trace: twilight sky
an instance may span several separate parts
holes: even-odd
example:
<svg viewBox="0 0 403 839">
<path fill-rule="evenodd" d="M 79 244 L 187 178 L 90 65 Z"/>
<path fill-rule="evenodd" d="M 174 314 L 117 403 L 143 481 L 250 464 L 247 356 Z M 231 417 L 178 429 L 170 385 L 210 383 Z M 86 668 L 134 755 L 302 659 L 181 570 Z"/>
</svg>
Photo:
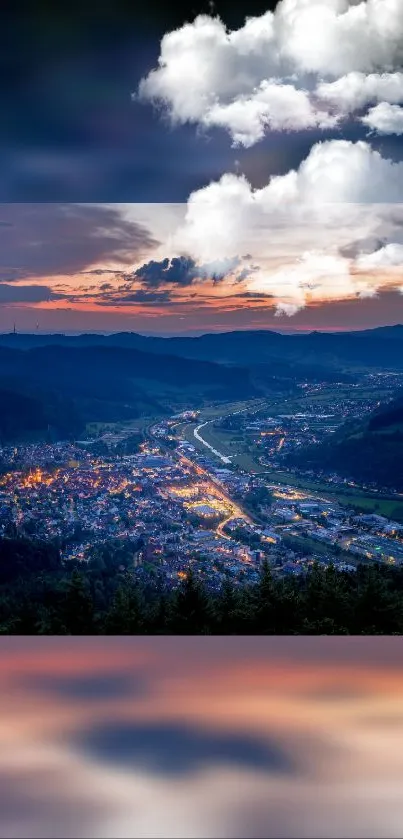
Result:
<svg viewBox="0 0 403 839">
<path fill-rule="evenodd" d="M 141 12 L 125 0 L 117 0 L 107 10 L 91 0 L 66 4 L 38 3 L 33 14 L 28 3 L 10 8 L 2 35 L 2 69 L 0 85 L 4 116 L 0 130 L 0 253 L 0 330 L 41 331 L 133 331 L 168 334 L 265 327 L 282 331 L 362 328 L 403 321 L 403 7 L 400 0 L 290 0 L 278 2 L 175 4 L 175 10 L 153 0 Z"/>
<path fill-rule="evenodd" d="M 1 638 L 0 677 L 0 837 L 42 837 L 174 837 L 180 839 L 243 837 L 314 837 L 355 839 L 401 837 L 403 761 L 401 745 L 403 683 L 401 638 L 354 637 L 122 638 L 15 638 Z"/>
</svg>

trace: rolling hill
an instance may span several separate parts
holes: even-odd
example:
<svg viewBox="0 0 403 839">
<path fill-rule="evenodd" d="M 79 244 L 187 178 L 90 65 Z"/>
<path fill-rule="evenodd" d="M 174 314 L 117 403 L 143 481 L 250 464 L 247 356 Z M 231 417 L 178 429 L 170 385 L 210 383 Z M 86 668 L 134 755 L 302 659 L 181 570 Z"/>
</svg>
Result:
<svg viewBox="0 0 403 839">
<path fill-rule="evenodd" d="M 163 414 L 186 404 L 197 405 L 206 400 L 225 400 L 251 398 L 259 394 L 247 369 L 237 366 L 228 366 L 207 361 L 195 361 L 170 355 L 158 356 L 152 353 L 112 346 L 55 346 L 49 345 L 26 350 L 0 347 L 0 433 L 3 440 L 30 433 L 40 434 L 51 427 L 58 433 L 75 433 L 89 421 L 115 421 L 134 418 L 142 414 Z"/>
<path fill-rule="evenodd" d="M 344 425 L 324 443 L 307 447 L 287 457 L 286 461 L 289 466 L 296 466 L 302 469 L 312 469 L 335 473 L 363 484 L 375 484 L 379 487 L 403 491 L 403 395 L 376 409 L 366 420 L 355 420 Z"/>
<path fill-rule="evenodd" d="M 149 337 L 135 333 L 118 333 L 111 335 L 82 334 L 78 336 L 9 334 L 0 336 L 0 346 L 21 349 L 30 349 L 49 346 L 77 347 L 82 348 L 93 346 L 116 347 L 161 355 L 173 355 L 186 358 L 252 367 L 269 363 L 273 372 L 278 368 L 279 376 L 293 377 L 302 375 L 304 370 L 313 371 L 323 379 L 340 371 L 350 377 L 356 368 L 403 370 L 403 355 L 402 350 L 403 326 L 397 326 L 352 332 L 327 333 L 321 332 L 287 335 L 268 330 L 253 330 L 206 334 L 198 337 Z"/>
</svg>

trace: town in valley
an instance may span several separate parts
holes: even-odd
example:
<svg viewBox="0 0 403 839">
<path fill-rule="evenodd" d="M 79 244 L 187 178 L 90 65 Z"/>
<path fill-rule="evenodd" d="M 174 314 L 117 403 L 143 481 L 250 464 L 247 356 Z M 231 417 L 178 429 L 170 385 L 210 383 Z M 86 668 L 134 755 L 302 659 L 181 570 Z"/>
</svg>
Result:
<svg viewBox="0 0 403 839">
<path fill-rule="evenodd" d="M 301 382 L 297 396 L 264 398 L 229 404 L 215 403 L 194 409 L 188 406 L 165 418 L 142 417 L 140 421 L 88 427 L 88 436 L 81 440 L 24 442 L 3 446 L 0 455 L 0 525 L 3 536 L 27 536 L 56 544 L 65 563 L 72 559 L 86 563 L 104 551 L 121 551 L 123 566 L 141 581 L 156 581 L 173 589 L 178 586 L 191 568 L 209 589 L 219 590 L 225 578 L 231 578 L 235 585 L 257 581 L 265 559 L 276 575 L 302 575 L 315 563 L 332 564 L 341 570 L 354 571 L 358 563 L 376 561 L 396 566 L 403 564 L 403 493 L 374 484 L 364 486 L 330 471 L 289 468 L 286 454 L 331 437 L 348 419 L 369 414 L 400 385 L 401 374 L 367 376 L 360 385 L 348 388 L 342 384 Z"/>
</svg>

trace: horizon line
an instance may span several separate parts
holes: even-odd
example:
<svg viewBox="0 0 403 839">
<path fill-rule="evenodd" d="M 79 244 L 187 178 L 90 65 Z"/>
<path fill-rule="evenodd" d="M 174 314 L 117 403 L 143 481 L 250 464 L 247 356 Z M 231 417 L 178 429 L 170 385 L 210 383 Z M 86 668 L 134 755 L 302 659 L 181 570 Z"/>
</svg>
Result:
<svg viewBox="0 0 403 839">
<path fill-rule="evenodd" d="M 161 338 L 165 339 L 176 338 L 195 338 L 210 335 L 221 335 L 247 332 L 260 333 L 265 332 L 287 336 L 298 335 L 354 333 L 369 332 L 381 329 L 388 329 L 403 328 L 403 323 L 381 324 L 377 326 L 345 328 L 341 327 L 334 328 L 306 329 L 289 330 L 283 331 L 270 328 L 247 328 L 201 331 L 197 331 L 177 333 L 145 333 L 134 330 L 115 330 L 111 331 L 103 330 L 61 331 L 46 330 L 24 331 L 0 331 L 0 336 L 16 337 L 23 336 L 27 337 L 50 336 L 75 337 L 90 335 L 106 337 L 111 337 L 115 335 L 136 335 L 146 338 Z"/>
</svg>

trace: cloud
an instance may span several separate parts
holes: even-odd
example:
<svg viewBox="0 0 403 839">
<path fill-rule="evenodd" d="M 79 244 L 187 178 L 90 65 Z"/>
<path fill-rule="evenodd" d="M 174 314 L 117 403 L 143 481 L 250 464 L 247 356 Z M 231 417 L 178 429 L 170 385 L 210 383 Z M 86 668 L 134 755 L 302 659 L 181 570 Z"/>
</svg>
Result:
<svg viewBox="0 0 403 839">
<path fill-rule="evenodd" d="M 84 271 L 80 272 L 85 275 L 93 275 L 98 276 L 109 275 L 117 273 L 114 269 L 91 269 L 93 270 Z"/>
<path fill-rule="evenodd" d="M 82 293 L 73 294 L 68 298 L 76 303 L 95 302 L 97 306 L 108 307 L 113 307 L 137 305 L 153 306 L 160 305 L 167 306 L 171 304 L 171 292 L 167 290 L 156 291 L 144 289 L 136 289 L 127 291 L 124 287 L 115 288 L 108 284 L 104 284 L 94 291 Z"/>
<path fill-rule="evenodd" d="M 266 187 L 254 190 L 244 176 L 225 174 L 220 180 L 192 193 L 188 200 L 184 225 L 176 231 L 173 240 L 177 247 L 181 246 L 197 260 L 208 261 L 224 257 L 231 258 L 239 248 L 239 244 L 249 240 L 251 231 L 258 225 L 267 233 L 281 225 L 289 226 L 294 222 L 317 224 L 318 228 L 333 220 L 357 216 L 357 204 L 379 205 L 379 216 L 393 212 L 384 206 L 401 200 L 403 193 L 403 164 L 385 159 L 366 142 L 351 143 L 343 140 L 334 140 L 314 145 L 309 154 L 297 170 L 291 170 L 285 175 L 272 177 Z M 322 214 L 326 204 L 326 217 Z"/>
<path fill-rule="evenodd" d="M 15 285 L 7 283 L 0 283 L 0 304 L 28 302 L 32 303 L 36 303 L 48 301 L 52 299 L 64 299 L 65 295 L 55 294 L 50 287 L 41 285 Z"/>
<path fill-rule="evenodd" d="M 287 775 L 297 774 L 293 761 L 279 743 L 266 737 L 262 739 L 249 734 L 241 734 L 229 732 L 221 733 L 206 728 L 199 730 L 197 726 L 183 725 L 172 723 L 149 724 L 132 722 L 125 723 L 117 719 L 115 723 L 108 721 L 88 729 L 77 739 L 79 746 L 93 758 L 111 763 L 123 768 L 127 766 L 179 777 L 193 773 L 206 766 L 211 767 L 227 765 Z"/>
<path fill-rule="evenodd" d="M 234 146 L 250 147 L 263 138 L 268 128 L 273 131 L 295 131 L 311 128 L 329 129 L 338 125 L 338 118 L 323 110 L 319 111 L 315 109 L 307 92 L 296 88 L 290 84 L 282 84 L 274 80 L 270 82 L 264 81 L 253 95 L 239 97 L 228 104 L 214 104 L 204 118 L 205 127 L 222 127 L 229 131 L 233 139 Z"/>
<path fill-rule="evenodd" d="M 249 286 L 250 291 L 263 294 L 267 291 L 269 295 L 277 298 L 276 313 L 292 316 L 309 303 L 345 299 L 351 297 L 375 297 L 376 291 L 365 278 L 354 277 L 351 271 L 353 266 L 349 259 L 339 256 L 318 252 L 304 253 L 296 262 L 266 276 L 257 277 Z"/>
<path fill-rule="evenodd" d="M 366 142 L 352 143 L 341 139 L 315 144 L 298 169 L 272 178 L 264 188 L 254 190 L 243 175 L 226 174 L 219 181 L 193 193 L 189 198 L 184 225 L 177 230 L 173 240 L 177 247 L 181 246 L 196 260 L 204 261 L 216 259 L 221 255 L 229 259 L 237 252 L 243 252 L 253 240 L 261 254 L 255 253 L 255 261 L 260 263 L 260 271 L 254 266 L 246 291 L 276 296 L 278 311 L 293 314 L 309 302 L 342 299 L 352 296 L 372 296 L 383 284 L 390 285 L 390 277 L 369 280 L 359 274 L 370 265 L 353 259 L 360 256 L 359 241 L 366 243 L 367 252 L 377 251 L 383 243 L 386 248 L 383 269 L 391 265 L 391 253 L 396 257 L 396 246 L 387 241 L 402 224 L 399 203 L 403 194 L 403 165 L 384 158 Z M 282 267 L 270 267 L 270 253 L 279 248 L 279 242 L 282 246 Z M 293 250 L 297 252 L 295 260 L 289 258 Z M 288 249 L 288 258 L 284 259 L 284 249 Z"/>
<path fill-rule="evenodd" d="M 214 283 L 221 281 L 239 265 L 238 257 L 227 259 L 218 259 L 208 264 L 198 265 L 192 258 L 185 256 L 171 258 L 166 258 L 160 261 L 152 260 L 139 268 L 130 275 L 126 275 L 126 279 L 135 280 L 150 288 L 157 288 L 169 284 L 185 287 L 192 285 L 195 280 L 211 279 Z"/>
<path fill-rule="evenodd" d="M 219 125 L 230 133 L 234 144 L 249 146 L 261 139 L 267 130 L 297 131 L 306 128 L 328 128 L 337 126 L 339 119 L 372 101 L 400 102 L 403 98 L 403 78 L 400 72 L 403 61 L 403 19 L 400 0 L 280 0 L 275 11 L 248 19 L 239 30 L 228 31 L 220 18 L 202 15 L 162 38 L 158 66 L 139 83 L 138 98 L 164 106 L 173 124 L 191 122 L 206 128 Z"/>
<path fill-rule="evenodd" d="M 356 267 L 360 270 L 393 269 L 396 268 L 403 272 L 403 245 L 396 243 L 390 243 L 372 253 L 360 255 L 356 261 Z"/>
<path fill-rule="evenodd" d="M 135 303 L 152 305 L 167 304 L 171 299 L 170 291 L 149 291 L 141 289 L 138 289 L 128 294 L 119 294 L 118 302 L 121 304 Z M 117 295 L 112 299 L 116 304 Z"/>
<path fill-rule="evenodd" d="M 270 293 L 253 291 L 249 290 L 235 295 L 238 298 L 257 300 L 263 302 L 270 298 L 274 298 L 274 295 Z"/>
<path fill-rule="evenodd" d="M 103 205 L 53 204 L 39 204 L 2 204 L 0 210 L 0 250 L 1 256 L 0 277 L 10 282 L 20 279 L 79 273 L 99 261 L 129 265 L 139 259 L 152 247 L 158 244 L 143 226 L 124 219 L 119 210 Z"/>
<path fill-rule="evenodd" d="M 43 693 L 46 701 L 48 697 L 80 703 L 106 702 L 105 700 L 130 697 L 132 699 L 142 698 L 148 694 L 149 685 L 146 676 L 136 671 L 134 675 L 125 671 L 113 673 L 67 674 L 33 673 L 24 675 L 18 682 L 19 689 Z"/>
<path fill-rule="evenodd" d="M 334 106 L 343 114 L 348 114 L 363 108 L 372 103 L 387 102 L 393 104 L 398 104 L 403 101 L 403 72 L 376 74 L 367 74 L 360 72 L 352 72 L 335 81 L 319 83 L 316 89 L 316 95 L 321 99 Z"/>
<path fill-rule="evenodd" d="M 369 110 L 368 114 L 362 118 L 362 123 L 380 134 L 386 134 L 390 135 L 394 134 L 399 135 L 403 134 L 403 108 L 396 105 L 393 105 L 383 102 Z"/>
<path fill-rule="evenodd" d="M 348 646 L 335 636 L 330 650 L 327 637 L 239 638 L 48 638 L 45 645 L 35 639 L 15 637 L 3 639 L 1 711 L 8 724 L 0 756 L 1 837 L 94 837 L 191 836 L 195 837 L 400 836 L 403 813 L 401 792 L 402 758 L 400 746 L 402 681 L 400 638 L 351 638 Z M 120 697 L 113 694 L 117 678 L 124 668 L 135 684 L 132 702 L 124 687 Z M 149 694 L 143 700 L 138 696 L 136 677 L 139 656 L 146 660 L 139 674 L 149 680 Z M 50 678 L 40 696 L 35 683 L 40 672 Z M 100 686 L 96 697 L 85 684 L 92 674 Z M 229 752 L 238 764 L 230 769 L 222 762 Z M 257 761 L 266 752 L 268 766 L 256 772 Z M 141 757 L 147 757 L 158 772 L 145 771 Z M 395 729 L 386 736 L 385 726 L 395 715 Z M 173 775 L 169 749 L 177 772 Z M 284 756 L 292 771 L 284 769 Z M 277 771 L 279 752 L 282 771 Z"/>
<path fill-rule="evenodd" d="M 230 275 L 235 272 L 240 265 L 241 261 L 238 256 L 233 257 L 233 258 L 219 259 L 203 264 L 197 268 L 200 279 L 211 279 L 214 283 L 218 283 L 225 279 Z M 241 274 L 235 275 L 237 280 L 240 280 L 241 276 L 248 269 L 244 269 Z"/>
<path fill-rule="evenodd" d="M 196 276 L 195 270 L 196 266 L 194 261 L 186 257 L 179 257 L 171 260 L 168 258 L 158 261 L 152 260 L 139 268 L 128 278 L 138 280 L 149 287 L 159 288 L 159 286 L 171 283 L 181 286 L 186 286 L 191 285 Z"/>
<path fill-rule="evenodd" d="M 352 259 L 365 254 L 371 254 L 385 245 L 385 241 L 376 237 L 371 237 L 366 239 L 361 239 L 349 242 L 348 244 L 339 248 L 339 255 Z"/>
</svg>

